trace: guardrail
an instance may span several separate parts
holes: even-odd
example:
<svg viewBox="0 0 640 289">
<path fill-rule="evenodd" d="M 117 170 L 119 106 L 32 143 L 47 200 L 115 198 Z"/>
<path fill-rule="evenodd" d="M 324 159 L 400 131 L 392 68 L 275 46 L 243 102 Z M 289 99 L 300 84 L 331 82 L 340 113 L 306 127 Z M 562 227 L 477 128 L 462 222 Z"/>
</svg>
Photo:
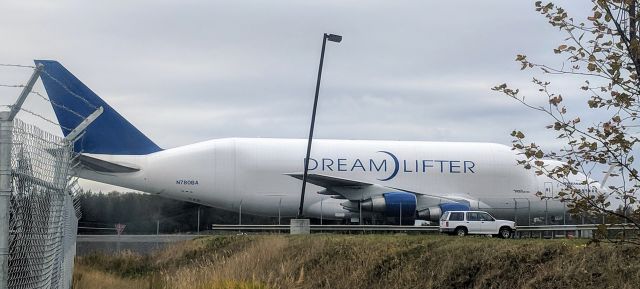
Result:
<svg viewBox="0 0 640 289">
<path fill-rule="evenodd" d="M 91 230 L 101 230 L 116 231 L 116 228 L 112 227 L 93 227 L 79 226 L 78 229 Z"/>
<path fill-rule="evenodd" d="M 376 232 L 408 232 L 435 233 L 439 232 L 439 226 L 408 226 L 386 225 L 311 225 L 309 229 L 313 232 L 367 232 L 371 233 Z M 579 225 L 548 225 L 526 226 L 518 226 L 516 232 L 519 235 L 525 232 L 534 233 L 539 233 L 541 238 L 545 232 L 566 232 L 577 232 L 579 236 L 585 237 L 590 237 L 593 231 L 598 230 L 601 224 L 581 224 Z M 211 231 L 229 231 L 252 232 L 289 232 L 290 225 L 211 225 Z M 638 230 L 633 224 L 610 224 L 605 226 L 609 230 Z"/>
<path fill-rule="evenodd" d="M 529 226 L 518 226 L 516 231 L 567 231 L 590 230 L 597 230 L 603 224 L 580 224 L 578 225 L 551 225 Z M 606 229 L 611 230 L 636 230 L 639 229 L 632 224 L 605 224 Z"/>
<path fill-rule="evenodd" d="M 370 232 L 379 231 L 377 232 L 385 231 L 394 232 L 392 231 L 400 232 L 407 231 L 434 232 L 438 232 L 438 226 L 405 226 L 383 225 L 310 225 L 310 230 L 316 232 L 334 232 L 357 231 L 372 231 Z M 289 231 L 290 227 L 289 225 L 212 225 L 210 230 L 217 231 L 263 231 L 268 232 Z"/>
</svg>

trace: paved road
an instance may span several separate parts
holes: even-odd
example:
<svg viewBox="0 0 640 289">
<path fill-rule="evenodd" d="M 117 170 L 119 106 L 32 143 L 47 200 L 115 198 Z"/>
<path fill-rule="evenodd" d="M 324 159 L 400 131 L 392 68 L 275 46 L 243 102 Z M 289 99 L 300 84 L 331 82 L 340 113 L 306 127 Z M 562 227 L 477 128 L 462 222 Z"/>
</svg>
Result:
<svg viewBox="0 0 640 289">
<path fill-rule="evenodd" d="M 163 249 L 166 245 L 170 243 L 194 239 L 199 235 L 123 235 L 119 236 L 115 235 L 78 235 L 76 247 L 78 257 L 95 252 L 111 254 L 123 250 L 128 250 L 142 254 L 147 254 L 155 250 Z"/>
<path fill-rule="evenodd" d="M 77 241 L 80 242 L 142 242 L 160 242 L 164 243 L 169 242 L 174 242 L 194 239 L 199 235 L 119 235 L 121 236 L 113 235 L 77 235 Z"/>
</svg>

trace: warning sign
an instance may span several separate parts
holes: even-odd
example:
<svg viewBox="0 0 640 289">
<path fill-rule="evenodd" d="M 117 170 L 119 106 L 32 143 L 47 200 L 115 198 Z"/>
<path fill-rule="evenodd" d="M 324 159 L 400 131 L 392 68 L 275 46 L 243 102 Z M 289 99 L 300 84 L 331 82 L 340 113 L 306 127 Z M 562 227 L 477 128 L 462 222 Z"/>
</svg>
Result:
<svg viewBox="0 0 640 289">
<path fill-rule="evenodd" d="M 119 223 L 115 225 L 115 228 L 117 232 L 117 235 L 121 235 L 124 230 L 126 226 L 125 224 L 121 224 Z"/>
</svg>

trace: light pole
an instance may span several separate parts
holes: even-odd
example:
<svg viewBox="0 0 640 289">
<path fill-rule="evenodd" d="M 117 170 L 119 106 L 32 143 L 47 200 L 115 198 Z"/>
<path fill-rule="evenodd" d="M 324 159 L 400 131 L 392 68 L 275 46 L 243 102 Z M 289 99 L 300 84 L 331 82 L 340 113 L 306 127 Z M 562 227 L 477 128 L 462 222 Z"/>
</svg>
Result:
<svg viewBox="0 0 640 289">
<path fill-rule="evenodd" d="M 320 225 L 323 225 L 323 204 L 324 198 L 322 198 L 320 204 L 321 210 L 320 221 Z"/>
<path fill-rule="evenodd" d="M 278 214 L 278 225 L 281 225 L 281 209 L 282 197 L 279 198 Z"/>
<path fill-rule="evenodd" d="M 243 199 L 241 199 L 239 206 L 239 225 L 242 225 L 242 205 Z"/>
<path fill-rule="evenodd" d="M 399 220 L 400 226 L 402 226 L 402 202 L 400 202 L 399 205 L 400 205 L 400 209 Z"/>
<path fill-rule="evenodd" d="M 303 217 L 303 210 L 305 193 L 308 170 L 309 160 L 314 128 L 317 105 L 320 86 L 322 70 L 323 66 L 324 54 L 327 40 L 338 43 L 342 41 L 342 36 L 333 34 L 324 33 L 323 38 L 320 61 L 319 66 L 316 86 L 315 93 L 314 103 L 312 112 L 312 116 L 305 160 L 304 161 L 304 170 L 302 183 L 301 196 L 300 204 L 297 217 L 299 219 Z"/>
<path fill-rule="evenodd" d="M 264 196 L 271 197 L 276 197 L 279 199 L 278 204 L 278 225 L 281 225 L 281 212 L 282 200 L 283 196 L 287 196 L 283 194 L 269 194 Z"/>
<path fill-rule="evenodd" d="M 361 189 L 361 197 L 359 203 L 359 224 L 361 225 L 363 224 L 362 219 L 362 207 L 363 193 Z"/>
</svg>

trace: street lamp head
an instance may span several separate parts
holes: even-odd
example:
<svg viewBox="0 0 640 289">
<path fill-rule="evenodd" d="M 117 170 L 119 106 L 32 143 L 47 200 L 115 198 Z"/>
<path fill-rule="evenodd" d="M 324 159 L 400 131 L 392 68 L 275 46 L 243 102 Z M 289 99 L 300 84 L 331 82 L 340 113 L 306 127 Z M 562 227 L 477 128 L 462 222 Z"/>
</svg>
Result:
<svg viewBox="0 0 640 289">
<path fill-rule="evenodd" d="M 338 43 L 341 42 L 342 38 L 342 36 L 334 34 L 325 34 L 325 38 L 326 36 L 329 41 L 330 41 Z"/>
</svg>

